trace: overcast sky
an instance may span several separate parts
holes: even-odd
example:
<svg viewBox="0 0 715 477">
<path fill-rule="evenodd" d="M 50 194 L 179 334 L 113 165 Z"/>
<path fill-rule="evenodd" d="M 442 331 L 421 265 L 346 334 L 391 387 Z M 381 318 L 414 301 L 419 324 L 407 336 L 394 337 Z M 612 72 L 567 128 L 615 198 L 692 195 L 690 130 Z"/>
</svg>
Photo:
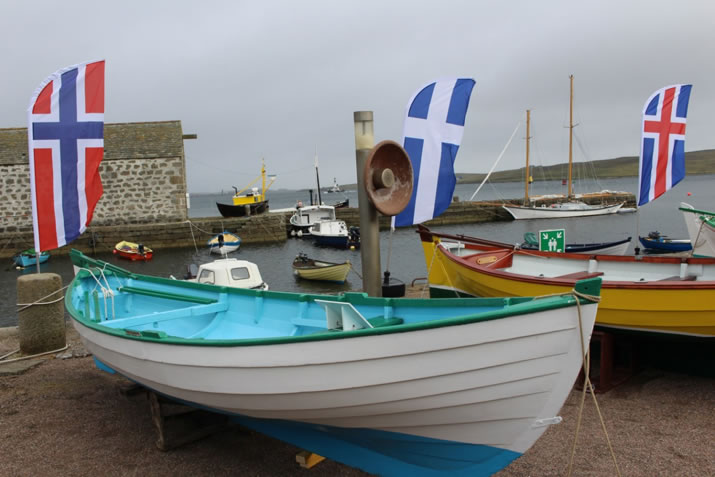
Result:
<svg viewBox="0 0 715 477">
<path fill-rule="evenodd" d="M 353 111 L 374 110 L 376 140 L 401 138 L 406 103 L 416 89 L 431 80 L 449 76 L 470 77 L 476 80 L 455 169 L 459 172 L 487 172 L 528 108 L 532 110 L 532 160 L 542 166 L 567 161 L 569 74 L 575 75 L 575 132 L 582 147 L 575 147 L 575 161 L 595 160 L 639 154 L 641 112 L 646 99 L 658 88 L 677 83 L 692 83 L 685 151 L 715 148 L 714 121 L 706 118 L 715 108 L 715 2 L 707 1 L 419 1 L 160 1 L 85 1 L 56 2 L 3 1 L 0 5 L 0 58 L 3 72 L 0 93 L 0 128 L 26 126 L 26 111 L 31 94 L 48 75 L 65 66 L 102 58 L 106 60 L 106 123 L 181 120 L 184 132 L 198 134 L 198 139 L 185 141 L 189 190 L 193 192 L 240 188 L 258 175 L 262 156 L 269 173 L 277 174 L 276 188 L 314 187 L 313 157 L 317 145 L 322 185 L 356 182 Z M 524 166 L 523 126 L 497 169 L 509 169 Z"/>
</svg>

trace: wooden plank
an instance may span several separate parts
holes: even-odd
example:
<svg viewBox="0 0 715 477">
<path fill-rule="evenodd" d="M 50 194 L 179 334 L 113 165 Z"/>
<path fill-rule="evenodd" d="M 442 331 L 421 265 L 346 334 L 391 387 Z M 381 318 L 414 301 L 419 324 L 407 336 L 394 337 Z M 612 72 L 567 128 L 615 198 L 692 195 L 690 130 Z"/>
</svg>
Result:
<svg viewBox="0 0 715 477">
<path fill-rule="evenodd" d="M 304 468 L 309 469 L 326 459 L 324 457 L 313 453 L 309 451 L 302 451 L 296 455 L 296 462 L 298 462 L 300 466 Z"/>
</svg>

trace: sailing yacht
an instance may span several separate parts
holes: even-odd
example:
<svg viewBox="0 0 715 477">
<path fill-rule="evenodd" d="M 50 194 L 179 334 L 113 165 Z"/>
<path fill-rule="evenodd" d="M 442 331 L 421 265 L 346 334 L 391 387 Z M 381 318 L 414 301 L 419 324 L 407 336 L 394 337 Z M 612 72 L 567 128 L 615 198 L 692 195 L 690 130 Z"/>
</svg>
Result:
<svg viewBox="0 0 715 477">
<path fill-rule="evenodd" d="M 572 177 L 573 155 L 572 151 L 573 137 L 573 74 L 570 78 L 569 152 L 568 181 L 568 195 L 566 201 L 537 207 L 529 196 L 530 177 L 529 162 L 529 145 L 530 111 L 527 109 L 526 143 L 525 194 L 523 206 L 511 205 L 502 205 L 516 220 L 527 219 L 561 218 L 591 216 L 611 214 L 616 213 L 625 203 L 603 206 L 595 206 L 576 200 L 573 191 Z"/>
</svg>

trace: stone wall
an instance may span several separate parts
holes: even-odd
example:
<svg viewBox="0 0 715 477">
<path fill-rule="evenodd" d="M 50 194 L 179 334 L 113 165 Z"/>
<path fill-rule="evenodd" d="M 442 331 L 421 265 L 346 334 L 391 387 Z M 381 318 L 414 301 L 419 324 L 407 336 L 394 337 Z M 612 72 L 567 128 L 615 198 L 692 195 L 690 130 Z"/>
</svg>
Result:
<svg viewBox="0 0 715 477">
<path fill-rule="evenodd" d="M 51 255 L 64 255 L 74 248 L 86 253 L 107 253 L 112 251 L 116 243 L 125 240 L 143 244 L 153 249 L 157 255 L 163 250 L 174 248 L 191 248 L 195 245 L 201 250 L 206 248 L 206 242 L 217 233 L 226 230 L 237 233 L 241 238 L 243 244 L 275 243 L 287 240 L 288 220 L 289 216 L 282 214 L 264 214 L 247 218 L 224 218 L 220 217 L 192 219 L 179 222 L 159 222 L 140 224 L 106 225 L 98 226 L 93 224 L 77 239 L 68 245 L 51 251 Z M 12 257 L 18 251 L 32 246 L 32 232 L 22 233 L 0 233 L 0 258 Z"/>
<path fill-rule="evenodd" d="M 104 192 L 96 207 L 92 224 L 98 226 L 187 220 L 186 197 L 187 191 L 182 127 L 179 120 L 165 122 L 105 124 L 105 153 L 100 169 Z M 0 233 L 24 233 L 32 231 L 32 225 L 29 168 L 27 153 L 27 131 L 23 128 L 0 129 L 0 215 Z"/>
</svg>

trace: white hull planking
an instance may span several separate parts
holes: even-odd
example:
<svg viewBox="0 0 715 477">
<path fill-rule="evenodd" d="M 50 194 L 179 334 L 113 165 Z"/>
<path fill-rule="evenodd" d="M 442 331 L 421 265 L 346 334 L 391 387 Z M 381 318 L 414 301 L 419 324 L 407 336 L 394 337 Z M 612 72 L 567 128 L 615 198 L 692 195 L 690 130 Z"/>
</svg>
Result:
<svg viewBox="0 0 715 477">
<path fill-rule="evenodd" d="M 227 412 L 256 417 L 276 418 L 345 427 L 365 427 L 433 438 L 489 445 L 524 453 L 547 428 L 537 420 L 556 417 L 581 367 L 582 353 L 576 308 L 572 307 L 472 324 L 360 338 L 271 345 L 227 347 L 166 345 L 120 338 L 93 330 L 74 322 L 90 351 L 101 361 L 125 376 L 169 396 Z M 596 304 L 581 306 L 584 343 L 588 343 L 595 319 Z"/>
</svg>

